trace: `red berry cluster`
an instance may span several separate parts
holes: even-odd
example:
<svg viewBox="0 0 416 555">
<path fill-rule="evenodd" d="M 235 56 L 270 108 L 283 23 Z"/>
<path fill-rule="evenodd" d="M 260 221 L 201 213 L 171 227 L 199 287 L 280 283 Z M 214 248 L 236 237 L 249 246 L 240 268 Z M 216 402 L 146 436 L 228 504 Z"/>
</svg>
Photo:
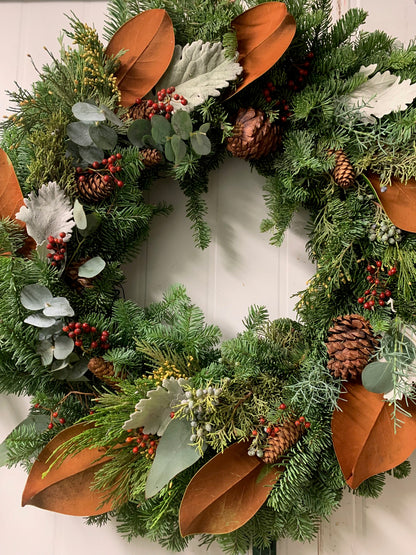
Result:
<svg viewBox="0 0 416 555">
<path fill-rule="evenodd" d="M 171 104 L 171 100 L 179 101 L 183 106 L 187 105 L 188 103 L 187 99 L 177 93 L 173 94 L 175 91 L 175 87 L 169 87 L 169 88 L 161 90 L 157 92 L 157 96 L 158 102 L 154 101 L 150 99 L 146 101 L 147 107 L 153 109 L 148 116 L 150 120 L 154 115 L 158 114 L 163 116 L 169 120 L 174 110 L 174 106 Z M 136 98 L 136 104 L 140 105 L 144 101 L 140 98 Z"/>
<path fill-rule="evenodd" d="M 94 161 L 91 166 L 85 169 L 81 167 L 76 167 L 77 178 L 80 183 L 86 181 L 88 174 L 96 173 L 101 175 L 104 182 L 107 183 L 114 182 L 119 187 L 123 187 L 124 182 L 116 179 L 114 175 L 122 170 L 120 163 L 122 156 L 121 152 L 105 158 L 100 162 L 98 161 Z"/>
<path fill-rule="evenodd" d="M 293 70 L 287 84 L 289 88 L 296 92 L 304 86 L 304 82 L 309 73 L 310 69 L 311 62 L 314 57 L 314 52 L 309 52 L 306 56 L 305 60 L 299 63 L 293 64 Z"/>
<path fill-rule="evenodd" d="M 55 267 L 59 267 L 64 260 L 65 260 L 67 244 L 63 241 L 67 234 L 65 232 L 61 232 L 58 237 L 54 238 L 52 235 L 48 237 L 48 242 L 46 247 L 50 252 L 46 255 L 50 262 L 51 266 Z"/>
<path fill-rule="evenodd" d="M 50 421 L 47 427 L 49 430 L 53 429 L 55 425 L 59 423 L 60 424 L 62 425 L 66 423 L 66 422 L 65 418 L 61 417 L 58 420 L 59 414 L 58 410 L 53 410 L 42 406 L 38 403 L 37 403 L 33 405 L 35 409 L 40 409 L 46 411 L 50 413 Z"/>
<path fill-rule="evenodd" d="M 110 347 L 109 340 L 109 332 L 107 331 L 97 332 L 96 327 L 92 326 L 86 322 L 82 323 L 78 322 L 70 322 L 62 328 L 63 332 L 68 334 L 69 337 L 74 340 L 75 346 L 83 349 L 84 350 L 93 350 L 100 348 L 106 350 Z M 84 341 L 88 335 L 89 346 L 85 345 Z"/>
<path fill-rule="evenodd" d="M 158 436 L 149 434 L 145 434 L 143 431 L 143 427 L 136 429 L 135 434 L 132 434 L 133 430 L 126 430 L 130 435 L 125 439 L 126 444 L 137 443 L 132 449 L 133 454 L 138 454 L 146 456 L 146 458 L 154 458 L 157 448 L 159 441 Z"/>
<path fill-rule="evenodd" d="M 385 306 L 386 302 L 391 296 L 391 292 L 388 288 L 388 284 L 389 278 L 395 275 L 398 269 L 395 266 L 391 267 L 386 273 L 381 261 L 376 261 L 374 265 L 369 264 L 367 267 L 368 274 L 366 278 L 372 288 L 366 290 L 362 296 L 357 299 L 358 303 L 363 305 L 363 308 L 367 310 L 373 310 L 377 302 L 379 306 Z M 383 273 L 383 272 L 387 274 L 387 278 Z"/>
<path fill-rule="evenodd" d="M 268 437 L 275 437 L 280 431 L 279 426 L 269 423 L 263 428 Z M 310 428 L 311 424 L 309 421 L 308 423 L 303 415 L 295 421 L 295 425 L 298 426 L 304 425 L 305 428 Z M 263 425 L 267 422 L 262 416 L 259 420 L 259 424 Z M 286 409 L 286 406 L 283 402 L 279 407 L 281 411 Z M 257 436 L 258 432 L 257 430 L 252 430 L 252 436 Z"/>
</svg>

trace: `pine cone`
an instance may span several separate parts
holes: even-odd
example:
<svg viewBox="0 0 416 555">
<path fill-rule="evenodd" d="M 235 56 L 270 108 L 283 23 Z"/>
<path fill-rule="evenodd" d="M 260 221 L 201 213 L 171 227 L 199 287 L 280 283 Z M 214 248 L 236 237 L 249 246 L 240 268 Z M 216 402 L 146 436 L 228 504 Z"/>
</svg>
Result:
<svg viewBox="0 0 416 555">
<path fill-rule="evenodd" d="M 270 122 L 262 111 L 251 108 L 245 109 L 240 107 L 233 130 L 233 136 L 228 139 L 227 144 L 227 150 L 231 152 L 233 156 L 246 159 L 258 159 L 265 156 L 277 148 L 279 140 L 278 131 L 278 127 Z"/>
<path fill-rule="evenodd" d="M 65 270 L 65 274 L 72 288 L 76 290 L 79 294 L 83 289 L 90 289 L 94 287 L 94 278 L 85 278 L 79 277 L 78 273 L 79 269 L 89 258 L 83 258 L 78 261 L 74 262 Z"/>
<path fill-rule="evenodd" d="M 97 172 L 89 173 L 85 172 L 85 181 L 76 180 L 76 189 L 78 196 L 87 202 L 93 203 L 103 200 L 111 195 L 116 185 L 114 177 L 107 175 L 103 176 Z"/>
<path fill-rule="evenodd" d="M 265 463 L 270 464 L 277 462 L 282 455 L 297 443 L 297 442 L 304 433 L 304 427 L 300 425 L 296 425 L 294 420 L 290 421 L 287 421 L 283 424 L 278 426 L 280 430 L 275 437 L 269 437 L 268 442 L 268 446 L 264 449 L 263 460 Z"/>
<path fill-rule="evenodd" d="M 141 158 L 145 167 L 149 168 L 157 165 L 163 162 L 163 157 L 160 151 L 156 149 L 147 148 L 140 151 Z"/>
<path fill-rule="evenodd" d="M 89 360 L 88 369 L 99 379 L 103 381 L 109 385 L 114 389 L 118 390 L 120 389 L 113 378 L 114 378 L 115 374 L 114 367 L 113 363 L 105 361 L 102 357 L 95 357 Z M 125 377 L 122 375 L 118 377 Z"/>
<path fill-rule="evenodd" d="M 335 166 L 333 172 L 333 176 L 336 183 L 341 187 L 345 189 L 353 185 L 355 181 L 355 172 L 353 167 L 347 156 L 343 150 L 332 151 L 333 150 L 328 152 L 331 154 L 335 154 Z"/>
<path fill-rule="evenodd" d="M 134 120 L 139 119 L 149 119 L 149 114 L 153 112 L 153 106 L 148 106 L 146 101 L 142 101 L 142 102 L 131 105 L 128 110 L 128 114 L 130 118 Z"/>
<path fill-rule="evenodd" d="M 353 314 L 335 318 L 333 327 L 329 329 L 328 333 L 327 348 L 330 359 L 328 363 L 328 368 L 335 377 L 341 377 L 344 379 L 357 379 L 367 364 L 370 357 L 378 346 L 378 340 L 374 335 L 368 320 L 360 315 Z"/>
</svg>

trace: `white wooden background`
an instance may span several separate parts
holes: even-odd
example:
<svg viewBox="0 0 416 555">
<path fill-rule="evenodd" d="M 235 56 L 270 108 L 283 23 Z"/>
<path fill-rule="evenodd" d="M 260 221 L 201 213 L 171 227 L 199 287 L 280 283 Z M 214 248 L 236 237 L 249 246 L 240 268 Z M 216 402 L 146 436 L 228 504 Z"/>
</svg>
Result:
<svg viewBox="0 0 416 555">
<path fill-rule="evenodd" d="M 207 201 L 209 208 L 209 222 L 213 230 L 213 243 L 204 253 L 195 249 L 185 214 L 184 201 L 175 183 L 156 183 L 150 196 L 151 201 L 165 200 L 175 205 L 175 214 L 155 222 L 149 239 L 136 261 L 127 267 L 128 283 L 126 290 L 128 296 L 143 305 L 158 299 L 163 291 L 173 283 L 185 283 L 191 298 L 205 311 L 208 321 L 220 324 L 226 339 L 241 330 L 241 320 L 250 304 L 265 304 L 273 317 L 291 315 L 295 300 L 289 297 L 302 288 L 313 270 L 305 254 L 304 214 L 297 217 L 281 249 L 268 246 L 267 237 L 258 232 L 260 221 L 265 215 L 261 192 L 262 178 L 250 172 L 246 163 L 233 159 L 212 175 Z M 351 495 L 345 495 L 341 508 L 323 525 L 316 541 L 306 545 L 287 541 L 280 542 L 277 549 L 278 555 L 383 555 L 416 553 L 416 532 L 413 528 L 413 506 L 416 499 L 416 472 L 405 481 L 389 480 L 382 497 L 375 501 L 358 499 Z M 118 555 L 165 555 L 168 551 L 141 538 L 129 544 L 122 539 L 111 525 L 101 529 L 85 526 L 82 519 L 58 515 L 30 507 L 20 508 L 20 499 L 26 478 L 24 471 L 0 469 L 0 554 L 5 555 L 58 555 L 114 553 Z M 0 37 L 0 118 L 5 114 L 8 101 L 3 89 L 11 89 L 15 80 L 23 86 L 29 86 L 36 76 L 26 54 L 30 53 L 39 66 L 48 59 L 43 46 L 57 52 L 56 36 L 67 24 L 64 15 L 72 10 L 83 20 L 101 29 L 105 10 L 105 1 L 0 1 L 1 32 Z M 339 0 L 333 10 L 336 16 L 349 7 L 359 6 L 369 11 L 368 30 L 380 28 L 404 41 L 411 39 L 416 23 L 416 0 Z M 0 442 L 26 415 L 29 400 L 1 395 L 0 400 Z M 194 541 L 186 551 L 186 555 L 200 555 L 206 551 Z M 211 555 L 220 555 L 220 547 L 212 546 L 209 551 Z"/>
</svg>

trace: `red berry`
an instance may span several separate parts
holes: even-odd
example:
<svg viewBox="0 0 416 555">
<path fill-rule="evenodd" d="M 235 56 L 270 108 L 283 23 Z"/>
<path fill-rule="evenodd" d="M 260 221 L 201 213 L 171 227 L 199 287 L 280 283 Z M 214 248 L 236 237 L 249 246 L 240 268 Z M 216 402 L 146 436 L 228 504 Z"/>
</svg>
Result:
<svg viewBox="0 0 416 555">
<path fill-rule="evenodd" d="M 174 100 L 179 100 L 179 95 L 177 94 L 176 93 L 173 97 Z"/>
<path fill-rule="evenodd" d="M 82 329 L 87 333 L 89 333 L 91 329 L 89 324 L 87 323 L 83 323 L 82 325 Z"/>
<path fill-rule="evenodd" d="M 68 333 L 69 331 L 69 326 L 64 326 L 62 329 L 63 332 Z"/>
<path fill-rule="evenodd" d="M 361 298 L 357 298 L 359 299 L 357 300 L 359 304 L 363 304 L 364 303 L 364 299 L 363 297 L 359 297 Z"/>
<path fill-rule="evenodd" d="M 281 403 L 279 407 L 279 409 L 284 410 L 286 409 L 286 405 L 283 403 Z"/>
<path fill-rule="evenodd" d="M 370 307 L 371 306 L 374 306 L 375 304 L 375 302 L 372 298 L 369 302 Z"/>
<path fill-rule="evenodd" d="M 151 446 L 148 450 L 148 452 L 151 456 L 153 454 L 154 450 Z"/>
<path fill-rule="evenodd" d="M 133 454 L 137 454 L 139 451 L 139 449 L 136 445 L 132 450 Z"/>
<path fill-rule="evenodd" d="M 379 295 L 379 297 L 382 301 L 386 296 L 384 292 L 383 292 L 382 291 Z"/>
<path fill-rule="evenodd" d="M 74 333 L 75 335 L 79 335 L 82 334 L 82 329 L 78 328 L 75 328 Z"/>
<path fill-rule="evenodd" d="M 109 336 L 109 332 L 107 330 L 103 330 L 105 331 L 102 331 L 101 336 L 103 337 L 107 337 Z"/>
<path fill-rule="evenodd" d="M 374 278 L 370 275 L 368 275 L 366 279 L 371 283 L 375 282 L 374 281 Z"/>
<path fill-rule="evenodd" d="M 365 302 L 367 303 L 364 303 L 363 307 L 365 308 L 363 309 L 369 309 L 370 307 L 370 306 L 369 302 Z"/>
<path fill-rule="evenodd" d="M 298 420 L 296 420 L 295 423 L 296 426 L 299 426 L 300 425 L 300 421 Z"/>
<path fill-rule="evenodd" d="M 125 443 L 131 443 L 134 439 L 134 437 L 128 436 L 125 441 L 127 442 Z"/>
<path fill-rule="evenodd" d="M 382 261 L 376 261 L 376 266 L 379 268 L 383 267 L 382 266 Z"/>
<path fill-rule="evenodd" d="M 60 238 L 64 238 L 66 237 L 66 233 L 64 232 L 60 232 L 59 235 Z"/>
<path fill-rule="evenodd" d="M 374 282 L 375 285 L 379 285 L 380 284 L 380 280 L 376 278 Z"/>
<path fill-rule="evenodd" d="M 69 329 L 74 330 L 75 328 L 75 322 L 70 322 L 68 325 Z"/>
<path fill-rule="evenodd" d="M 307 58 L 312 59 L 314 57 L 314 53 L 313 52 L 309 52 L 307 55 Z"/>
<path fill-rule="evenodd" d="M 171 115 L 170 113 L 166 113 L 165 115 L 165 119 L 169 120 L 171 119 Z"/>
<path fill-rule="evenodd" d="M 116 155 L 116 159 L 118 159 L 118 160 L 122 159 L 122 154 L 121 153 L 117 153 Z"/>
<path fill-rule="evenodd" d="M 75 324 L 75 328 L 82 328 L 82 324 L 80 322 L 76 322 Z"/>
<path fill-rule="evenodd" d="M 96 349 L 98 347 L 98 343 L 96 341 L 92 341 L 94 342 L 91 342 L 90 348 L 92 349 Z"/>
<path fill-rule="evenodd" d="M 117 180 L 116 182 L 118 187 L 120 188 L 124 186 L 124 182 L 121 180 Z"/>
<path fill-rule="evenodd" d="M 306 422 L 305 424 L 305 428 L 310 428 L 311 424 L 310 422 Z"/>
<path fill-rule="evenodd" d="M 106 159 L 102 159 L 102 165 L 106 166 L 108 164 L 108 160 Z"/>
<path fill-rule="evenodd" d="M 54 425 L 53 424 L 52 422 L 48 424 L 48 429 L 52 429 Z"/>
<path fill-rule="evenodd" d="M 103 345 L 102 343 L 102 348 L 106 350 L 110 348 L 110 347 L 109 343 L 104 343 Z"/>
<path fill-rule="evenodd" d="M 59 419 L 60 424 L 65 424 L 66 421 L 65 418 L 63 418 L 63 417 Z"/>
<path fill-rule="evenodd" d="M 172 411 L 171 413 L 170 411 L 170 418 L 174 418 L 175 414 L 176 413 Z"/>
<path fill-rule="evenodd" d="M 305 418 L 306 417 L 302 416 L 299 418 L 299 422 L 303 423 L 304 421 L 305 423 Z"/>
<path fill-rule="evenodd" d="M 49 243 L 54 243 L 55 239 L 53 236 L 49 236 L 47 239 Z"/>
<path fill-rule="evenodd" d="M 75 333 L 72 331 L 68 333 L 68 336 L 72 339 L 76 338 L 75 337 Z"/>
<path fill-rule="evenodd" d="M 367 266 L 367 271 L 370 272 L 374 272 L 374 268 L 370 265 Z"/>
<path fill-rule="evenodd" d="M 284 123 L 287 121 L 287 117 L 285 116 L 283 116 L 279 119 Z"/>
<path fill-rule="evenodd" d="M 258 433 L 257 430 L 252 430 L 252 434 L 253 436 L 257 436 Z"/>
<path fill-rule="evenodd" d="M 377 295 L 377 291 L 376 290 L 372 290 L 371 293 L 372 296 L 376 296 Z"/>
<path fill-rule="evenodd" d="M 147 102 L 147 106 L 149 107 L 153 106 L 153 101 L 149 99 Z"/>
<path fill-rule="evenodd" d="M 270 434 L 272 432 L 272 428 L 271 427 L 267 427 L 265 431 L 266 431 L 267 434 Z"/>
<path fill-rule="evenodd" d="M 386 297 L 390 297 L 391 295 L 391 291 L 389 290 L 385 290 L 385 295 Z"/>
<path fill-rule="evenodd" d="M 80 173 L 84 170 L 80 167 L 76 167 L 76 172 L 78 173 Z"/>
<path fill-rule="evenodd" d="M 266 423 L 265 422 L 265 418 L 264 417 L 260 417 L 259 419 L 259 423 L 262 424 Z"/>
<path fill-rule="evenodd" d="M 295 85 L 295 84 L 293 80 L 289 80 L 288 83 L 287 82 L 289 88 L 293 88 Z"/>
<path fill-rule="evenodd" d="M 188 103 L 189 102 L 185 99 L 182 99 L 181 102 L 182 105 L 187 105 Z"/>
<path fill-rule="evenodd" d="M 136 104 L 141 104 L 142 100 L 141 98 L 136 98 L 135 101 Z"/>
<path fill-rule="evenodd" d="M 75 346 L 80 347 L 82 347 L 83 343 L 81 340 L 77 340 L 76 342 L 75 340 Z"/>
<path fill-rule="evenodd" d="M 366 290 L 364 293 L 364 295 L 369 295 L 370 294 L 370 290 Z"/>
<path fill-rule="evenodd" d="M 34 403 L 34 408 L 37 409 L 41 406 L 39 405 L 41 404 L 37 403 L 35 405 Z"/>
<path fill-rule="evenodd" d="M 111 176 L 107 175 L 104 175 L 102 178 L 105 183 L 109 183 L 111 179 Z"/>
<path fill-rule="evenodd" d="M 385 306 L 385 301 L 383 300 L 379 300 L 379 305 L 381 306 Z"/>
<path fill-rule="evenodd" d="M 52 415 L 55 419 L 58 415 L 58 412 L 56 411 L 52 413 Z"/>
</svg>

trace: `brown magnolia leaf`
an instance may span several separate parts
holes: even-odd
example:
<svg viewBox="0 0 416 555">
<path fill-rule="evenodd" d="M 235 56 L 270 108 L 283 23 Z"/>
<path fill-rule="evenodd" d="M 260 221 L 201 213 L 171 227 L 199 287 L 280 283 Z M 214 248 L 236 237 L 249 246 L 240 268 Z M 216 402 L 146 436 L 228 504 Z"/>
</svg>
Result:
<svg viewBox="0 0 416 555">
<path fill-rule="evenodd" d="M 22 497 L 22 506 L 31 505 L 59 513 L 77 516 L 91 516 L 101 514 L 112 510 L 112 502 L 107 502 L 103 505 L 103 495 L 107 496 L 108 492 L 97 491 L 91 489 L 95 474 L 111 457 L 103 457 L 103 452 L 96 448 L 83 450 L 73 456 L 69 456 L 63 460 L 62 464 L 56 463 L 43 478 L 42 477 L 56 458 L 56 454 L 51 457 L 55 450 L 68 440 L 72 439 L 93 425 L 76 424 L 62 431 L 50 441 L 40 453 L 30 472 Z"/>
<path fill-rule="evenodd" d="M 292 15 L 288 13 L 286 5 L 281 2 L 268 2 L 256 6 L 244 12 L 232 21 L 232 26 L 236 33 L 238 44 L 239 57 L 238 61 L 243 68 L 243 80 L 231 96 L 237 93 L 266 72 L 280 59 L 291 43 L 296 31 L 296 22 Z"/>
<path fill-rule="evenodd" d="M 121 105 L 128 106 L 134 104 L 137 97 L 145 96 L 160 79 L 165 72 L 169 65 L 173 54 L 175 43 L 174 31 L 171 19 L 166 11 L 162 9 L 153 9 L 142 12 L 128 21 L 114 34 L 107 47 L 106 56 L 116 56 L 122 49 L 127 51 L 120 58 L 120 67 L 116 73 L 117 83 L 121 93 Z"/>
<path fill-rule="evenodd" d="M 384 400 L 383 395 L 370 392 L 359 383 L 347 382 L 346 387 L 347 391 L 340 396 L 340 407 L 342 411 L 335 410 L 332 419 L 332 431 L 334 448 L 342 471 L 347 483 L 351 488 L 355 489 L 366 479 L 379 473 L 392 469 L 407 459 L 416 447 L 416 405 L 412 403 L 406 410 L 412 414 L 412 418 L 400 414 L 401 425 L 394 430 L 394 423 L 392 419 L 393 406 Z"/>
<path fill-rule="evenodd" d="M 195 475 L 187 487 L 180 507 L 179 522 L 182 536 L 199 533 L 220 534 L 228 533 L 239 528 L 249 520 L 260 508 L 267 498 L 274 484 L 280 476 L 281 470 L 275 467 L 271 467 L 255 456 L 249 456 L 247 452 L 248 442 L 240 442 L 232 445 L 205 464 Z"/>
<path fill-rule="evenodd" d="M 368 174 L 367 176 L 378 196 L 380 202 L 389 218 L 395 226 L 403 230 L 414 233 L 416 232 L 416 179 L 411 179 L 405 183 L 393 177 L 385 192 L 381 193 L 380 178 L 375 174 Z"/>
<path fill-rule="evenodd" d="M 24 204 L 23 196 L 13 167 L 12 163 L 4 150 L 0 149 L 0 218 L 4 218 L 8 217 L 14 221 L 16 214 Z M 18 223 L 24 226 L 23 222 L 18 221 Z"/>
</svg>

